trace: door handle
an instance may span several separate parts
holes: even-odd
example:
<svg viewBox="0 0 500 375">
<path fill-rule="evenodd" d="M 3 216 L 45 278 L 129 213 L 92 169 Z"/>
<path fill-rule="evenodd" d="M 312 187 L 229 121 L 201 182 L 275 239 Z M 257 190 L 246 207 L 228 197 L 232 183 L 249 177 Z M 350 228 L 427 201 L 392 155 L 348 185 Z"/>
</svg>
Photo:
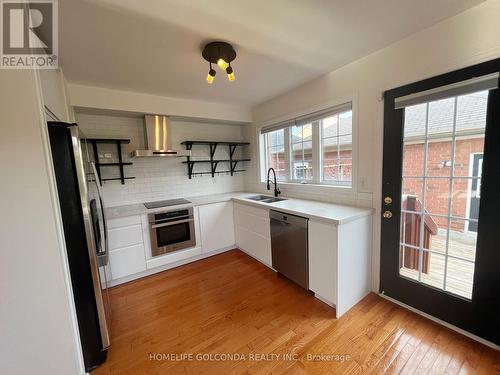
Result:
<svg viewBox="0 0 500 375">
<path fill-rule="evenodd" d="M 388 196 L 387 195 L 384 199 L 384 203 L 387 205 L 391 204 L 392 202 L 392 198 Z"/>
<path fill-rule="evenodd" d="M 392 212 L 390 211 L 385 211 L 382 216 L 386 219 L 388 219 L 392 218 Z"/>
</svg>

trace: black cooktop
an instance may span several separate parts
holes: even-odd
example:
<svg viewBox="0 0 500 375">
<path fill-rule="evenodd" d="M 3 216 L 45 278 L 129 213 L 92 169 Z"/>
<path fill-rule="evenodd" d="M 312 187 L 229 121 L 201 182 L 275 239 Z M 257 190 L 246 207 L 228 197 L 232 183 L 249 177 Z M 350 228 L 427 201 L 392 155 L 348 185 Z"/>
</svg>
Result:
<svg viewBox="0 0 500 375">
<path fill-rule="evenodd" d="M 164 207 L 193 203 L 185 199 L 181 198 L 179 199 L 174 199 L 166 200 L 151 202 L 144 203 L 144 206 L 149 209 Z"/>
</svg>

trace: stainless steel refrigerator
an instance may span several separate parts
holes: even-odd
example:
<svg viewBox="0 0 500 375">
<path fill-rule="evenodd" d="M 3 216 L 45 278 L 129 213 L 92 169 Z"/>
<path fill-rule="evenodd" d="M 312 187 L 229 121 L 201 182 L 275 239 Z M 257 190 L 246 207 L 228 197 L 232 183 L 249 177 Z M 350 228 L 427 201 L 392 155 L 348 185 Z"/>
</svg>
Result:
<svg viewBox="0 0 500 375">
<path fill-rule="evenodd" d="M 105 214 L 99 179 L 89 155 L 88 146 L 77 125 L 59 122 L 48 122 L 49 135 L 62 219 L 68 260 L 85 366 L 88 372 L 106 360 L 107 350 L 110 344 L 108 326 L 110 312 L 107 291 L 106 268 L 108 261 L 107 238 Z"/>
</svg>

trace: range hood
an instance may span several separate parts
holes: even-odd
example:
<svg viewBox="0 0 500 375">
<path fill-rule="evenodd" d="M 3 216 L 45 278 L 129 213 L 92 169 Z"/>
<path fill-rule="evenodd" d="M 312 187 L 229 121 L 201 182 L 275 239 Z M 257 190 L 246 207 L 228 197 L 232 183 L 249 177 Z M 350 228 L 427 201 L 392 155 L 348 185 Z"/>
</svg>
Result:
<svg viewBox="0 0 500 375">
<path fill-rule="evenodd" d="M 146 150 L 133 150 L 131 157 L 162 157 L 169 156 L 173 157 L 190 156 L 191 152 L 188 150 L 175 150 L 172 148 L 171 137 L 171 131 L 170 122 L 168 116 L 158 115 L 145 115 L 145 138 Z"/>
</svg>

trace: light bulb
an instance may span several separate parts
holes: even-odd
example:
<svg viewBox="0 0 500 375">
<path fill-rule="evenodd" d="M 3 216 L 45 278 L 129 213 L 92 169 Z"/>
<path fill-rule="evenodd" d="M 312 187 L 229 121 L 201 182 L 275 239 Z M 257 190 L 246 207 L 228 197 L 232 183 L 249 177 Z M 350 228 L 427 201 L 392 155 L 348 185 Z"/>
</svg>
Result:
<svg viewBox="0 0 500 375">
<path fill-rule="evenodd" d="M 206 79 L 208 84 L 212 84 L 214 80 L 216 73 L 216 71 L 215 70 L 211 68 L 208 73 Z"/>
<path fill-rule="evenodd" d="M 227 66 L 228 68 L 228 64 L 223 58 L 219 58 L 217 62 L 217 64 L 222 70 L 226 70 Z"/>
<path fill-rule="evenodd" d="M 231 66 L 229 65 L 226 70 L 227 76 L 229 81 L 231 82 L 235 80 L 235 77 L 234 72 Z"/>
</svg>

